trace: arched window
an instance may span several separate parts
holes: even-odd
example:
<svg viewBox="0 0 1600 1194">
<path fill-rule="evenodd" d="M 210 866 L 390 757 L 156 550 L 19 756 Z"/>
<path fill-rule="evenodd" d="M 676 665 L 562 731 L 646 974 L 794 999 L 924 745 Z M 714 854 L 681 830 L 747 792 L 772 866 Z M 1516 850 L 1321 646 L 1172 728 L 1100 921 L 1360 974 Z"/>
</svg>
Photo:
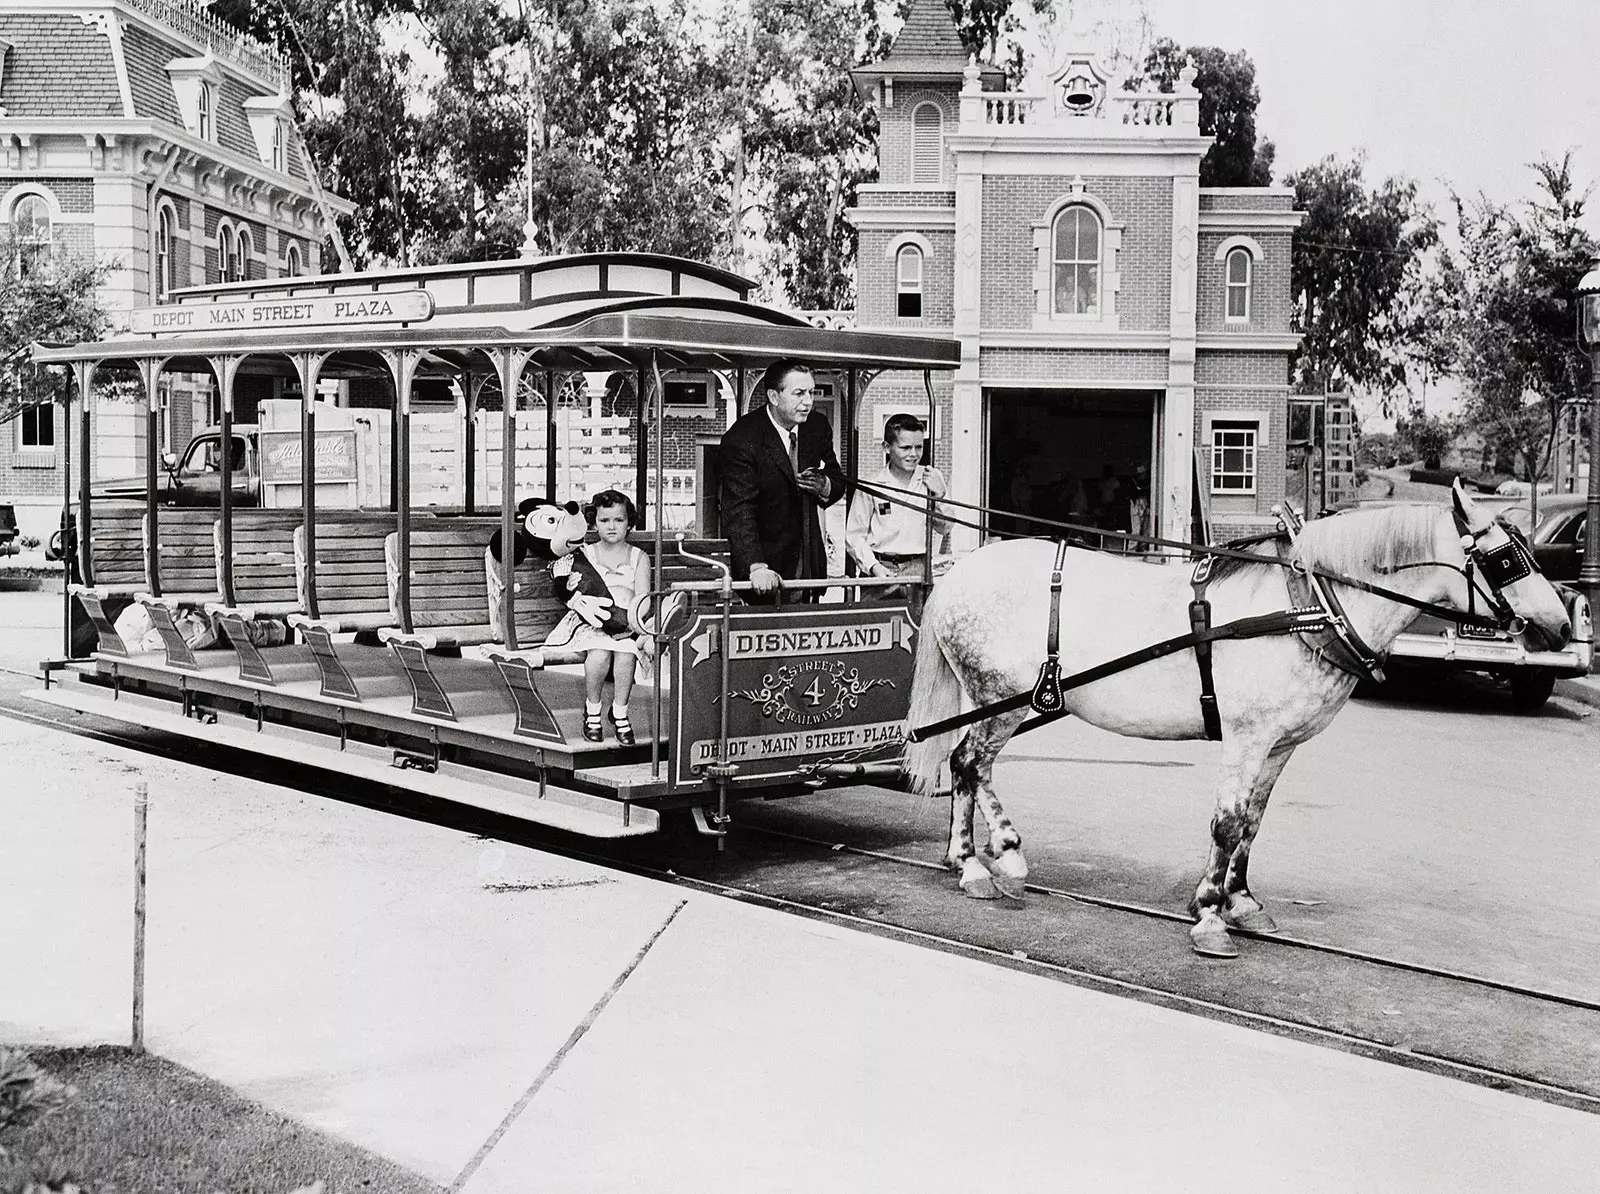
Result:
<svg viewBox="0 0 1600 1194">
<path fill-rule="evenodd" d="M 229 280 L 240 281 L 248 280 L 250 276 L 250 264 L 252 253 L 252 243 L 248 232 L 243 228 L 237 229 L 236 276 Z"/>
<path fill-rule="evenodd" d="M 1228 253 L 1226 261 L 1226 301 L 1225 318 L 1227 322 L 1248 322 L 1250 317 L 1253 264 L 1249 251 L 1243 248 L 1235 248 Z"/>
<path fill-rule="evenodd" d="M 922 103 L 915 108 L 912 119 L 913 131 L 913 183 L 937 183 L 942 181 L 942 113 L 938 105 L 931 103 Z"/>
<path fill-rule="evenodd" d="M 1087 206 L 1075 205 L 1064 209 L 1056 219 L 1053 234 L 1054 313 L 1059 315 L 1096 316 L 1100 315 L 1100 287 L 1101 229 L 1098 216 Z"/>
<path fill-rule="evenodd" d="M 175 234 L 174 216 L 171 208 L 163 206 L 159 209 L 155 261 L 155 300 L 158 304 L 166 301 L 174 282 L 172 246 Z"/>
<path fill-rule="evenodd" d="M 289 244 L 285 257 L 284 277 L 301 277 L 301 262 L 300 251 L 297 244 Z"/>
<path fill-rule="evenodd" d="M 238 264 L 237 260 L 238 244 L 231 225 L 220 224 L 217 229 L 217 261 L 219 273 L 218 281 L 227 282 L 237 280 Z"/>
<path fill-rule="evenodd" d="M 24 277 L 28 276 L 50 259 L 53 233 L 50 206 L 43 196 L 31 194 L 20 198 L 13 207 L 11 225 L 12 238 L 16 247 L 18 273 Z"/>
<path fill-rule="evenodd" d="M 198 86 L 196 116 L 196 135 L 203 140 L 214 140 L 214 98 L 211 84 L 202 81 Z"/>
<path fill-rule="evenodd" d="M 923 313 L 923 254 L 918 246 L 906 245 L 899 249 L 896 255 L 897 281 L 897 316 L 905 318 L 920 318 Z"/>
</svg>

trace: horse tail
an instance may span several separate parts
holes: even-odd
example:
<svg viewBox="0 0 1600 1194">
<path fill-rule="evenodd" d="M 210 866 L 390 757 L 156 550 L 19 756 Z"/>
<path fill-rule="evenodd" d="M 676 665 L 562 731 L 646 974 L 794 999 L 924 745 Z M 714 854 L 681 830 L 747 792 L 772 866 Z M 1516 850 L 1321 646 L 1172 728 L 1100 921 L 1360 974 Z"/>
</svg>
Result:
<svg viewBox="0 0 1600 1194">
<path fill-rule="evenodd" d="M 961 685 L 933 629 L 930 609 L 925 614 L 918 644 L 907 723 L 909 729 L 930 724 L 960 712 Z M 940 765 L 950 753 L 958 731 L 948 731 L 925 740 L 906 744 L 902 764 L 914 792 L 927 795 L 934 789 Z"/>
</svg>

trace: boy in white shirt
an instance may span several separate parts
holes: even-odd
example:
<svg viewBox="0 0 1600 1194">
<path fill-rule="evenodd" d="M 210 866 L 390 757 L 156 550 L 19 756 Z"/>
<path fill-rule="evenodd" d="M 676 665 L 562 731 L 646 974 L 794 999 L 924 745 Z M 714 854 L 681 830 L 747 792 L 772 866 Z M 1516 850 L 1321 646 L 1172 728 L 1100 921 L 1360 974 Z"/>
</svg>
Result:
<svg viewBox="0 0 1600 1194">
<path fill-rule="evenodd" d="M 923 580 L 928 518 L 925 501 L 944 497 L 947 483 L 937 469 L 921 464 L 926 433 L 923 422 L 913 414 L 897 413 L 886 420 L 884 444 L 887 464 L 877 475 L 863 478 L 877 489 L 903 492 L 905 505 L 859 488 L 851 498 L 846 529 L 846 544 L 862 575 L 878 577 L 905 577 Z M 936 539 L 948 531 L 949 521 L 940 517 L 934 507 L 933 528 Z M 905 590 L 896 588 L 877 591 L 883 597 L 904 595 Z"/>
</svg>

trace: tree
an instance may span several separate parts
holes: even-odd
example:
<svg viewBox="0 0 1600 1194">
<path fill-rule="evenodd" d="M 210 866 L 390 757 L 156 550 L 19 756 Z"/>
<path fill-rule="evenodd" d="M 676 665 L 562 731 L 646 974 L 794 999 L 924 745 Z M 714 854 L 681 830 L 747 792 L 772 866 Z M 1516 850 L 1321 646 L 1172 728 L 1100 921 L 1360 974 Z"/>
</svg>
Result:
<svg viewBox="0 0 1600 1194">
<path fill-rule="evenodd" d="M 1293 240 L 1291 291 L 1295 305 L 1295 328 L 1304 338 L 1293 367 L 1296 387 L 1303 394 L 1355 387 L 1391 394 L 1404 386 L 1416 353 L 1420 332 L 1409 297 L 1418 291 L 1427 252 L 1438 242 L 1437 222 L 1429 209 L 1418 201 L 1413 181 L 1393 177 L 1369 192 L 1364 183 L 1361 156 L 1344 162 L 1332 156 L 1285 179 L 1295 193 L 1295 208 L 1307 213 Z"/>
<path fill-rule="evenodd" d="M 1596 249 L 1582 225 L 1589 189 L 1581 189 L 1572 176 L 1570 152 L 1558 162 L 1546 159 L 1532 165 L 1537 177 L 1535 197 L 1519 207 L 1499 205 L 1481 197 L 1471 202 L 1455 197 L 1459 251 L 1443 251 L 1433 297 L 1442 331 L 1442 348 L 1465 387 L 1464 419 L 1520 478 L 1536 484 L 1548 467 L 1559 421 L 1566 405 L 1587 393 L 1590 374 L 1589 359 L 1575 341 L 1574 295 Z"/>
<path fill-rule="evenodd" d="M 1201 135 L 1217 138 L 1200 165 L 1200 186 L 1269 186 L 1276 149 L 1270 140 L 1257 141 L 1255 114 L 1261 98 L 1255 80 L 1255 65 L 1247 53 L 1210 46 L 1181 47 L 1170 38 L 1161 38 L 1147 51 L 1141 74 L 1130 77 L 1127 84 L 1130 91 L 1152 86 L 1168 94 L 1175 89 L 1181 70 L 1191 61 L 1197 70 L 1194 85 L 1200 93 L 1199 126 Z"/>
<path fill-rule="evenodd" d="M 58 254 L 24 273 L 18 269 L 17 247 L 10 238 L 0 239 L 0 426 L 11 421 L 29 407 L 63 400 L 68 379 L 58 373 L 33 365 L 30 348 L 35 342 L 70 343 L 97 338 L 106 327 L 107 315 L 99 303 L 97 291 L 107 268 L 71 255 Z"/>
</svg>

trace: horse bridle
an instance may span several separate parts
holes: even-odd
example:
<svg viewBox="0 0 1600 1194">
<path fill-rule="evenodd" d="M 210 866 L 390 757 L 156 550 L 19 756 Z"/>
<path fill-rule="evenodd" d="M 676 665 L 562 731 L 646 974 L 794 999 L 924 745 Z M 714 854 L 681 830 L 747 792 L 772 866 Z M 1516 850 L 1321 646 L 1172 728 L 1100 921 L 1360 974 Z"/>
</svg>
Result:
<svg viewBox="0 0 1600 1194">
<path fill-rule="evenodd" d="M 1452 513 L 1466 558 L 1465 568 L 1438 560 L 1399 566 L 1394 571 L 1420 567 L 1442 567 L 1458 572 L 1465 578 L 1468 588 L 1468 619 L 1479 618 L 1475 606 L 1476 598 L 1481 595 L 1501 628 L 1513 634 L 1521 633 L 1526 625 L 1526 621 L 1514 612 L 1504 595 L 1505 588 L 1537 573 L 1537 564 L 1530 547 L 1520 530 L 1509 524 L 1492 522 L 1480 530 L 1472 530 L 1460 512 L 1453 509 Z M 1507 543 L 1493 548 L 1484 548 L 1481 541 L 1498 526 L 1505 532 Z"/>
</svg>

